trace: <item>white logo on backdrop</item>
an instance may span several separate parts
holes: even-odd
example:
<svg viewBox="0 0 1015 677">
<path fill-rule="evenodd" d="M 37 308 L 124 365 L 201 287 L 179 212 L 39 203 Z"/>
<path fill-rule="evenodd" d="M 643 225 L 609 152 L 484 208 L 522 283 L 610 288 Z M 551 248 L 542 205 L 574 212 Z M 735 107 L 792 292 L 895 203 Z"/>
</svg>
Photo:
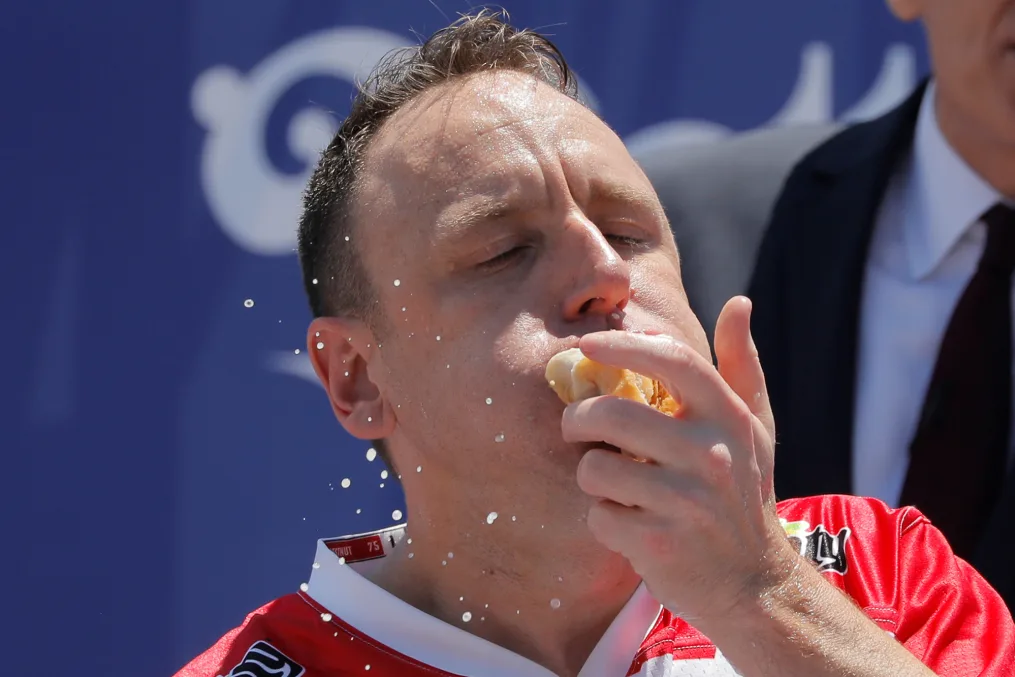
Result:
<svg viewBox="0 0 1015 677">
<path fill-rule="evenodd" d="M 216 65 L 197 76 L 190 95 L 194 115 L 207 131 L 201 158 L 201 184 L 216 222 L 234 243 L 248 253 L 263 256 L 289 255 L 294 251 L 303 190 L 322 149 L 329 143 L 338 123 L 328 110 L 308 105 L 290 119 L 286 141 L 291 152 L 304 166 L 296 175 L 279 172 L 267 157 L 266 124 L 280 97 L 295 84 L 309 77 L 327 75 L 351 83 L 363 80 L 386 53 L 411 44 L 409 40 L 387 31 L 366 27 L 340 27 L 306 35 L 273 52 L 244 75 L 230 66 Z M 759 128 L 834 122 L 834 54 L 829 44 L 818 42 L 803 46 L 797 81 L 784 106 Z M 916 83 L 916 60 L 912 47 L 900 43 L 886 49 L 880 74 L 865 95 L 837 118 L 844 123 L 880 116 L 903 99 Z M 717 142 L 733 133 L 729 128 L 703 118 L 662 121 L 628 135 L 625 141 L 635 159 L 689 145 Z M 317 382 L 308 361 L 297 355 L 278 353 L 270 359 L 270 369 Z M 586 83 L 578 80 L 583 97 L 592 108 L 598 110 L 598 100 Z"/>
<path fill-rule="evenodd" d="M 304 171 L 291 176 L 274 169 L 265 149 L 266 123 L 279 98 L 296 83 L 310 76 L 329 75 L 348 82 L 364 79 L 381 58 L 390 51 L 411 44 L 406 38 L 387 31 L 365 27 L 340 27 L 303 36 L 266 57 L 245 75 L 230 66 L 217 65 L 200 74 L 191 90 L 194 116 L 208 130 L 201 158 L 201 183 L 216 222 L 237 246 L 250 253 L 265 256 L 291 254 L 295 245 L 295 230 L 300 211 L 302 191 L 322 149 L 327 145 L 338 123 L 330 112 L 310 105 L 292 117 L 287 132 L 287 142 L 292 154 L 304 164 Z M 760 128 L 833 122 L 834 55 L 829 45 L 819 42 L 803 47 L 797 83 L 782 108 Z M 840 121 L 849 122 L 872 118 L 897 105 L 916 83 L 915 55 L 909 45 L 894 45 L 887 49 L 880 74 L 866 94 L 838 117 Z M 635 158 L 652 149 L 715 142 L 733 133 L 730 129 L 706 119 L 677 119 L 657 123 L 629 135 L 625 140 Z M 594 108 L 598 108 L 594 92 L 582 81 L 583 96 Z"/>
</svg>

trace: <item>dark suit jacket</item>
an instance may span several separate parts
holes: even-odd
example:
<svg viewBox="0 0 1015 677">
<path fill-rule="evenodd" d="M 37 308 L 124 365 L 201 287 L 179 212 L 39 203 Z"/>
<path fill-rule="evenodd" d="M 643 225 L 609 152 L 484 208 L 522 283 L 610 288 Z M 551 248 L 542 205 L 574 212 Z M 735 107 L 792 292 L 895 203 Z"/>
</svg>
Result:
<svg viewBox="0 0 1015 677">
<path fill-rule="evenodd" d="M 777 428 L 776 489 L 779 499 L 818 494 L 851 493 L 852 428 L 859 314 L 865 264 L 878 209 L 893 171 L 910 150 L 926 82 L 901 105 L 883 117 L 848 128 L 813 151 L 793 169 L 776 204 L 760 249 L 748 294 L 754 302 L 752 328 L 766 376 Z M 971 562 L 1005 599 L 1010 609 L 1015 607 L 1015 471 L 1007 479 L 1000 502 Z M 941 470 L 941 491 L 948 491 L 947 468 Z"/>
</svg>

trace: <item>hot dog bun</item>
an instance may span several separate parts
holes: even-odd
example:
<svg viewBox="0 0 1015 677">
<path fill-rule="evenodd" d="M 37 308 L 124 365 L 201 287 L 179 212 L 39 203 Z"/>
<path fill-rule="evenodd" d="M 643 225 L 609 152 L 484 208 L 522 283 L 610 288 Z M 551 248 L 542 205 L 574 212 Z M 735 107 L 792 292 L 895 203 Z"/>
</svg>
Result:
<svg viewBox="0 0 1015 677">
<path fill-rule="evenodd" d="M 547 364 L 545 376 L 550 386 L 565 404 L 602 395 L 611 395 L 640 402 L 669 415 L 675 415 L 681 406 L 659 381 L 628 370 L 609 366 L 590 360 L 577 347 L 555 354 Z"/>
</svg>

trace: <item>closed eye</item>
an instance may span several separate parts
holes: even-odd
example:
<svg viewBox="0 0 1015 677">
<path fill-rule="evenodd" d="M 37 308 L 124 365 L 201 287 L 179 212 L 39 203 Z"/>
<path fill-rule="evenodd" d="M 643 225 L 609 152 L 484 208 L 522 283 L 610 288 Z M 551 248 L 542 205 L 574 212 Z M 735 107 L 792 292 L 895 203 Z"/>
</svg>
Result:
<svg viewBox="0 0 1015 677">
<path fill-rule="evenodd" d="M 515 258 L 523 254 L 528 247 L 524 246 L 516 246 L 480 263 L 477 267 L 484 270 L 496 269 L 509 263 Z"/>
</svg>

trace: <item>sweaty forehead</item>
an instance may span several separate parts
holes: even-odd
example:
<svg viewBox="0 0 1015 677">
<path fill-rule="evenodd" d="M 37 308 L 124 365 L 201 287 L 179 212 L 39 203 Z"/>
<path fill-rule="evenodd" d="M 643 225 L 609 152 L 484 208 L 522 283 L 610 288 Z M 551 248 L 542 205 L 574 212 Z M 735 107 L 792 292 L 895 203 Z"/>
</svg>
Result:
<svg viewBox="0 0 1015 677">
<path fill-rule="evenodd" d="M 474 75 L 441 85 L 410 102 L 386 122 L 368 151 L 359 191 L 360 209 L 373 221 L 392 225 L 409 217 L 421 226 L 424 221 L 434 222 L 450 207 L 477 195 L 510 200 L 542 190 L 548 181 L 559 181 L 565 166 L 575 176 L 606 163 L 616 163 L 618 172 L 633 171 L 634 164 L 613 132 L 588 109 L 530 75 L 509 71 L 495 71 Z"/>
</svg>

